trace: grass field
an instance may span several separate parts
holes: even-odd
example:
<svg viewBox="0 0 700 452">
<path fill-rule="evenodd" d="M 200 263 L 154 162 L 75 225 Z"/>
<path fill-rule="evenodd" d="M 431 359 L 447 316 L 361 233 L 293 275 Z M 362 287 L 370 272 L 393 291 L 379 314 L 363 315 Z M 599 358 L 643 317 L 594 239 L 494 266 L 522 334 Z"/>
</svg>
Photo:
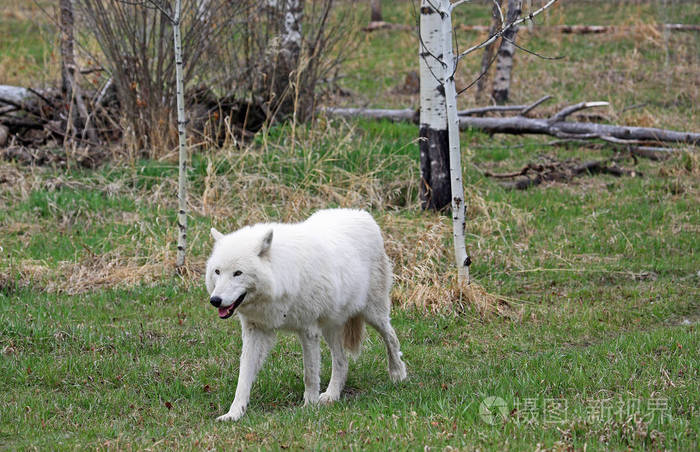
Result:
<svg viewBox="0 0 700 452">
<path fill-rule="evenodd" d="M 466 188 L 468 248 L 475 282 L 493 296 L 471 300 L 456 293 L 452 266 L 450 217 L 419 210 L 417 129 L 414 125 L 367 121 L 320 121 L 307 125 L 280 125 L 262 132 L 246 148 L 198 149 L 192 157 L 188 264 L 184 276 L 174 276 L 177 165 L 167 157 L 157 162 L 119 158 L 92 171 L 68 165 L 31 167 L 0 161 L 0 449 L 315 449 L 606 450 L 610 449 L 697 450 L 700 445 L 700 160 L 696 152 L 683 152 L 663 163 L 640 160 L 636 168 L 643 177 L 584 176 L 567 183 L 550 183 L 524 191 L 507 191 L 476 169 L 513 170 L 544 155 L 585 160 L 612 155 L 608 149 L 546 146 L 543 137 L 490 136 L 470 130 L 462 134 Z M 317 209 L 336 206 L 369 209 L 382 227 L 395 273 L 393 322 L 401 342 L 410 377 L 400 385 L 389 382 L 383 344 L 372 330 L 359 359 L 351 363 L 348 383 L 340 402 L 330 407 L 303 408 L 302 350 L 295 337 L 282 334 L 253 388 L 248 414 L 236 424 L 215 424 L 234 398 L 241 341 L 237 319 L 219 320 L 203 286 L 203 266 L 210 248 L 209 227 L 227 231 L 256 221 L 300 221 Z M 663 37 L 640 39 L 640 35 L 548 36 L 540 32 L 522 37 L 538 51 L 570 55 L 564 62 L 545 62 L 517 54 L 513 102 L 526 102 L 551 93 L 559 105 L 585 100 L 609 100 L 613 106 L 602 113 L 615 122 L 698 131 L 697 35 L 672 34 L 668 66 Z M 343 86 L 353 93 L 346 104 L 380 106 L 416 106 L 416 97 L 394 93 L 416 61 L 412 35 L 397 31 L 362 35 L 357 58 L 348 62 Z M 698 23 L 700 8 L 689 2 L 660 12 L 658 3 L 596 8 L 567 3 L 549 15 L 546 23 Z M 384 8 L 387 20 L 410 23 L 410 2 Z M 0 29 L 24 30 L 28 15 L 3 15 Z M 465 22 L 484 23 L 489 6 L 479 3 Z M 27 41 L 37 67 L 47 51 L 39 42 Z M 330 378 L 330 357 L 323 348 L 322 387 Z M 465 64 L 464 82 L 478 65 L 478 58 Z M 28 66 L 23 77 L 43 77 L 42 70 Z M 16 57 L 0 46 L 0 62 Z M 642 103 L 642 108 L 624 111 L 624 107 Z M 464 33 L 464 44 L 478 36 Z M 474 104 L 468 93 L 461 102 Z"/>
</svg>

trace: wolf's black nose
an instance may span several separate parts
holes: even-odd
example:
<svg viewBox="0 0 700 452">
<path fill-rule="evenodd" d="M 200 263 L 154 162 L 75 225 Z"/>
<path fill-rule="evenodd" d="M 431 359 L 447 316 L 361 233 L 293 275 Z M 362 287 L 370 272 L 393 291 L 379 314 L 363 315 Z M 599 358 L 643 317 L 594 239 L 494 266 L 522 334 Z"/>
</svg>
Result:
<svg viewBox="0 0 700 452">
<path fill-rule="evenodd" d="M 210 302 L 214 307 L 218 307 L 221 305 L 222 301 L 222 299 L 218 296 L 213 296 L 210 298 Z"/>
</svg>

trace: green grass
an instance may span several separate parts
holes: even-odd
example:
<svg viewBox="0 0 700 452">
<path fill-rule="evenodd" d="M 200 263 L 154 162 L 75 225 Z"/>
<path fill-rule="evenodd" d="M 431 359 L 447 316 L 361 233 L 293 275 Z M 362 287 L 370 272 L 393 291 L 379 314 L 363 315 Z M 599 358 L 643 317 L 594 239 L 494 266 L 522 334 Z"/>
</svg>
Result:
<svg viewBox="0 0 700 452">
<path fill-rule="evenodd" d="M 698 183 L 683 156 L 662 164 L 640 161 L 643 179 L 584 176 L 571 184 L 540 187 L 524 192 L 506 192 L 467 164 L 466 179 L 472 192 L 483 198 L 487 211 L 470 213 L 468 225 L 475 281 L 508 298 L 514 316 L 481 315 L 475 307 L 449 304 L 432 313 L 415 306 L 395 307 L 393 315 L 411 377 L 396 386 L 387 377 L 384 348 L 373 332 L 359 360 L 352 364 L 346 393 L 336 406 L 310 409 L 301 407 L 303 390 L 301 352 L 295 337 L 283 335 L 254 387 L 249 413 L 237 424 L 219 425 L 212 420 L 231 403 L 235 387 L 240 343 L 237 320 L 219 321 L 210 307 L 198 272 L 210 246 L 206 231 L 212 223 L 227 230 L 257 219 L 301 219 L 316 208 L 337 204 L 371 208 L 390 240 L 412 248 L 435 222 L 435 216 L 418 211 L 416 193 L 409 190 L 403 204 L 372 205 L 366 198 L 336 197 L 359 176 L 368 198 L 373 190 L 389 190 L 399 177 L 414 174 L 418 153 L 411 126 L 361 121 L 355 124 L 296 129 L 302 137 L 292 144 L 288 127 L 272 130 L 267 139 L 236 158 L 218 151 L 195 156 L 191 172 L 195 208 L 191 221 L 191 260 L 195 273 L 186 279 L 167 277 L 168 268 L 156 270 L 151 283 L 112 289 L 110 283 L 69 296 L 65 263 L 91 271 L 127 269 L 172 251 L 176 205 L 165 193 L 174 174 L 171 165 L 144 161 L 133 165 L 108 165 L 96 171 L 13 168 L 42 182 L 24 194 L 20 184 L 3 188 L 0 199 L 8 206 L 0 220 L 5 230 L 0 295 L 1 393 L 6 394 L 0 418 L 0 444 L 7 448 L 70 449 L 88 447 L 145 448 L 156 444 L 166 448 L 412 448 L 453 446 L 467 449 L 580 448 L 631 448 L 694 450 L 698 444 L 698 321 L 700 314 L 697 266 Z M 480 166 L 516 167 L 539 154 L 538 139 L 528 139 L 521 148 L 470 131 L 463 139 L 477 147 L 471 160 Z M 249 219 L 203 212 L 199 207 L 210 177 L 215 184 L 232 183 L 219 200 L 234 212 L 248 213 Z M 450 227 L 443 228 L 438 240 L 445 251 L 435 256 L 424 250 L 413 262 L 439 273 L 449 272 Z M 479 406 L 488 395 L 502 398 L 508 413 L 491 426 L 480 417 Z M 247 193 L 237 185 L 246 174 L 255 174 L 278 193 Z M 421 278 L 409 268 L 413 260 L 393 253 L 398 279 Z M 277 196 L 296 202 L 295 192 L 308 200 L 295 211 Z M 326 350 L 321 382 L 328 382 L 330 364 Z M 575 148 L 558 150 L 560 159 L 581 153 Z M 43 264 L 42 271 L 33 274 L 29 262 Z M 448 217 L 437 218 L 448 227 Z M 304 176 L 310 170 L 320 178 Z"/>
<path fill-rule="evenodd" d="M 332 122 L 323 118 L 311 125 L 281 125 L 262 131 L 246 148 L 200 149 L 192 156 L 188 264 L 184 276 L 172 276 L 176 231 L 176 164 L 170 161 L 112 161 L 93 171 L 69 167 L 23 167 L 9 161 L 0 164 L 0 448 L 9 450 L 138 449 L 373 449 L 556 450 L 699 449 L 700 362 L 700 267 L 700 169 L 696 154 L 684 153 L 664 162 L 638 161 L 639 179 L 587 174 L 566 183 L 547 183 L 523 192 L 507 191 L 478 170 L 513 171 L 543 155 L 586 160 L 611 156 L 610 151 L 575 146 L 550 147 L 542 137 L 489 136 L 472 130 L 461 133 L 468 207 L 466 231 L 474 281 L 504 300 L 488 312 L 449 295 L 453 272 L 450 216 L 420 211 L 417 131 L 414 125 L 372 121 Z M 359 359 L 352 366 L 341 402 L 329 407 L 303 408 L 302 353 L 296 338 L 282 334 L 254 386 L 248 413 L 236 424 L 216 424 L 213 419 L 226 411 L 235 393 L 241 339 L 236 318 L 220 321 L 208 303 L 201 272 L 210 248 L 209 227 L 227 231 L 258 221 L 299 221 L 318 209 L 337 206 L 369 209 L 382 227 L 396 276 L 392 317 L 408 367 L 409 380 L 395 385 L 389 381 L 383 344 L 372 330 Z M 553 93 L 560 104 L 588 100 L 613 100 L 610 120 L 691 130 L 696 125 L 698 92 L 693 81 L 694 35 L 672 35 L 669 69 L 661 41 L 636 35 L 556 36 L 523 34 L 523 43 L 546 54 L 566 54 L 565 61 L 545 62 L 520 54 L 515 58 L 514 103 Z M 415 70 L 416 44 L 408 32 L 379 32 L 362 36 L 359 56 L 344 67 L 343 85 L 354 93 L 347 102 L 380 106 L 416 106 L 416 97 L 394 92 L 408 70 Z M 698 8 L 687 4 L 660 12 L 653 6 L 567 4 L 546 17 L 546 23 L 697 22 Z M 9 52 L 24 45 L 33 60 L 47 54 L 28 34 L 28 20 L 9 17 L 20 24 L 0 22 L 0 30 L 18 30 L 12 44 L 0 43 L 0 59 L 15 59 Z M 503 400 L 506 412 L 491 426 L 480 414 L 480 403 L 492 396 Z M 413 13 L 409 2 L 384 3 L 386 20 L 409 24 Z M 488 18 L 489 6 L 479 2 L 458 20 L 478 25 Z M 478 57 L 464 62 L 460 83 L 466 82 L 479 64 Z M 323 348 L 322 386 L 328 383 L 331 359 Z M 458 32 L 463 43 L 477 39 L 476 33 Z M 625 106 L 644 102 L 645 108 L 622 112 Z"/>
<path fill-rule="evenodd" d="M 376 334 L 372 334 L 359 360 L 352 364 L 345 396 L 334 407 L 301 408 L 303 387 L 300 346 L 291 336 L 282 336 L 255 385 L 249 413 L 238 424 L 215 424 L 213 418 L 227 409 L 235 387 L 240 338 L 234 321 L 219 321 L 206 306 L 204 290 L 179 290 L 176 285 L 117 291 L 109 290 L 77 296 L 44 296 L 39 304 L 33 291 L 21 291 L 2 304 L 4 362 L 0 387 L 5 395 L 0 437 L 5 447 L 63 449 L 106 446 L 145 448 L 157 442 L 166 447 L 310 447 L 316 449 L 349 447 L 414 448 L 447 446 L 521 449 L 540 442 L 548 448 L 562 443 L 576 447 L 692 449 L 697 446 L 698 416 L 694 411 L 700 402 L 697 385 L 699 363 L 697 326 L 674 326 L 645 320 L 632 331 L 603 331 L 584 341 L 568 332 L 565 338 L 551 338 L 552 325 L 530 321 L 520 324 L 497 320 L 487 323 L 451 316 L 429 316 L 411 310 L 395 311 L 394 320 L 411 374 L 408 381 L 395 385 L 388 381 L 383 347 Z M 479 416 L 479 405 L 486 396 L 499 396 L 506 402 L 509 415 L 490 426 Z M 567 322 L 589 322 L 586 306 L 568 306 Z M 327 383 L 330 371 L 326 358 L 321 379 Z M 612 313 L 623 308 L 624 302 L 608 307 Z M 596 417 L 596 407 L 609 410 Z"/>
</svg>

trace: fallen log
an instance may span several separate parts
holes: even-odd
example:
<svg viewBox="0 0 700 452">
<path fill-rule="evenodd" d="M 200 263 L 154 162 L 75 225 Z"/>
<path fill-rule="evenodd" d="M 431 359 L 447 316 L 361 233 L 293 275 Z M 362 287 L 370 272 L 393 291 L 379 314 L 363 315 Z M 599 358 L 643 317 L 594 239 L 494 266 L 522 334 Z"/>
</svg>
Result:
<svg viewBox="0 0 700 452">
<path fill-rule="evenodd" d="M 363 28 L 363 31 L 370 32 L 381 30 L 400 30 L 407 31 L 417 29 L 409 25 L 403 24 L 399 24 L 382 21 L 371 21 L 367 26 Z"/>
<path fill-rule="evenodd" d="M 577 138 L 590 139 L 611 137 L 624 140 L 646 140 L 660 142 L 683 143 L 698 146 L 700 142 L 700 133 L 682 132 L 656 128 L 623 126 L 592 123 L 561 121 L 549 121 L 548 119 L 528 118 L 520 116 L 493 118 L 479 117 L 460 117 L 460 129 L 476 128 L 489 133 L 524 134 L 542 134 L 562 138 Z"/>
<path fill-rule="evenodd" d="M 411 121 L 418 122 L 419 114 L 419 110 L 405 109 L 377 109 L 355 108 L 344 108 L 326 107 L 320 109 L 321 112 L 333 116 L 349 118 L 360 117 L 375 119 L 387 119 L 394 122 L 401 121 Z M 522 115 L 526 114 L 542 103 L 550 99 L 552 96 L 545 96 L 531 104 L 523 105 L 493 105 L 462 110 L 458 111 L 458 116 L 474 116 L 481 115 L 492 112 L 508 112 L 515 111 Z"/>
<path fill-rule="evenodd" d="M 32 92 L 29 89 L 21 87 L 8 85 L 0 85 L 0 104 L 4 103 L 12 105 L 22 104 L 30 100 L 33 96 Z"/>
<path fill-rule="evenodd" d="M 384 119 L 396 122 L 407 121 L 418 122 L 417 110 L 409 109 L 377 109 L 355 108 L 345 108 L 325 107 L 320 109 L 320 112 L 330 116 L 345 118 L 357 118 L 380 119 Z"/>
<path fill-rule="evenodd" d="M 628 141 L 682 143 L 696 146 L 700 145 L 700 133 L 684 132 L 656 128 L 624 126 L 584 122 L 566 121 L 565 119 L 573 113 L 582 109 L 608 105 L 604 102 L 584 102 L 563 108 L 550 118 L 529 118 L 522 115 L 506 117 L 475 117 L 470 114 L 481 114 L 492 107 L 459 111 L 460 129 L 474 128 L 493 134 L 497 133 L 514 134 L 542 134 L 564 139 L 601 139 L 623 144 Z M 350 118 L 362 117 L 376 119 L 387 119 L 393 121 L 410 121 L 417 122 L 418 118 L 417 112 L 411 109 L 376 109 L 354 108 L 324 108 L 320 110 L 330 116 Z M 529 106 L 517 106 L 515 110 L 530 111 L 533 104 L 538 106 L 542 99 Z"/>
<path fill-rule="evenodd" d="M 541 30 L 558 32 L 564 34 L 596 34 L 609 33 L 621 31 L 632 31 L 636 28 L 640 28 L 644 26 L 649 26 L 656 27 L 662 30 L 681 32 L 695 32 L 700 31 L 700 25 L 696 24 L 671 24 L 658 25 L 654 24 L 628 26 L 610 25 L 569 25 L 537 26 L 532 29 L 536 31 Z M 462 31 L 472 31 L 482 33 L 489 31 L 489 27 L 482 25 L 461 25 L 457 28 Z M 533 31 L 528 28 L 528 31 Z"/>
</svg>

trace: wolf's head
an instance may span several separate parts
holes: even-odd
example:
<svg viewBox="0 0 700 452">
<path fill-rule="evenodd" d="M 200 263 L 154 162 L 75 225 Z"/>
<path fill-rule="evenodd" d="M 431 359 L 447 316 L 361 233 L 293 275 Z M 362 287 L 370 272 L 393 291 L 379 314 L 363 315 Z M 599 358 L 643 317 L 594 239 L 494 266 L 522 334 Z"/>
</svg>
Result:
<svg viewBox="0 0 700 452">
<path fill-rule="evenodd" d="M 206 276 L 206 284 L 210 297 L 210 303 L 218 309 L 219 317 L 223 319 L 230 317 L 239 306 L 254 303 L 260 294 L 269 293 L 270 269 L 268 260 L 273 237 L 273 231 L 270 227 L 264 230 L 253 227 L 247 227 L 233 233 L 225 235 L 213 228 L 211 234 L 215 242 L 213 251 L 207 263 Z"/>
</svg>

